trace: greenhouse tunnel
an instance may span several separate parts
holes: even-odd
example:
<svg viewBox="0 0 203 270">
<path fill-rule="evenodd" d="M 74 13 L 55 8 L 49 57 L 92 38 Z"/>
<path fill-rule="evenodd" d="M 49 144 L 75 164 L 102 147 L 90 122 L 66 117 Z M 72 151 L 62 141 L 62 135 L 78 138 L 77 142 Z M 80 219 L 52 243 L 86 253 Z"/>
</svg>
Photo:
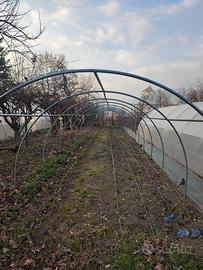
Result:
<svg viewBox="0 0 203 270">
<path fill-rule="evenodd" d="M 6 194 L 14 205 L 20 195 L 27 202 L 37 195 L 40 202 L 40 192 L 43 192 L 50 183 L 47 193 L 55 194 L 63 189 L 64 177 L 76 167 L 83 169 L 79 159 L 85 157 L 99 145 L 105 142 L 106 147 L 102 146 L 92 166 L 108 152 L 108 164 L 110 168 L 108 175 L 112 181 L 114 189 L 111 199 L 115 201 L 116 212 L 118 217 L 118 229 L 121 234 L 125 231 L 124 220 L 119 214 L 122 202 L 126 198 L 119 199 L 120 193 L 117 189 L 127 174 L 126 186 L 123 190 L 128 190 L 130 199 L 132 189 L 136 189 L 135 201 L 132 201 L 132 205 L 137 205 L 139 199 L 139 209 L 136 219 L 143 215 L 151 235 L 155 235 L 159 221 L 163 216 L 173 213 L 178 216 L 177 223 L 182 219 L 187 208 L 191 209 L 195 207 L 194 218 L 186 223 L 200 230 L 201 224 L 195 223 L 195 217 L 202 214 L 203 208 L 203 135 L 202 131 L 203 123 L 203 102 L 192 103 L 177 92 L 155 81 L 133 74 L 119 71 L 95 69 L 75 69 L 49 73 L 34 78 L 14 87 L 0 96 L 0 103 L 10 102 L 14 96 L 21 98 L 21 93 L 28 93 L 32 87 L 37 91 L 40 87 L 40 83 L 51 78 L 58 78 L 75 74 L 79 76 L 91 74 L 95 78 L 96 86 L 92 89 L 80 89 L 72 94 L 63 96 L 51 103 L 46 103 L 45 96 L 43 108 L 39 108 L 38 113 L 28 114 L 30 112 L 10 114 L 0 113 L 0 142 L 1 152 L 8 156 L 4 174 L 1 180 L 6 182 L 5 186 L 10 191 Z M 137 81 L 155 86 L 171 94 L 185 104 L 160 108 L 139 96 L 136 86 Z M 109 88 L 108 78 L 105 82 L 105 75 L 112 76 L 114 82 L 120 77 L 133 80 L 134 84 L 129 92 L 123 85 L 121 91 L 116 84 L 114 89 Z M 13 119 L 21 128 L 18 140 L 14 131 L 8 124 L 8 119 Z M 64 175 L 60 180 L 57 173 L 64 169 Z M 155 219 L 155 211 L 159 212 L 160 217 Z M 101 186 L 98 192 L 102 189 L 103 179 L 98 177 L 101 181 Z M 163 209 L 156 207 L 157 200 Z M 6 177 L 8 170 L 12 176 Z M 2 157 L 0 166 L 4 166 Z M 98 145 L 94 142 L 100 138 Z M 86 172 L 82 172 L 82 180 Z M 131 212 L 133 206 L 128 206 Z M 9 157 L 8 151 L 13 152 Z M 94 172 L 95 178 L 98 172 Z M 93 181 L 90 187 L 94 187 Z M 190 207 L 190 203 L 196 205 Z M 123 175 L 119 176 L 122 170 Z"/>
<path fill-rule="evenodd" d="M 142 142 L 145 151 L 149 152 L 152 158 L 161 165 L 164 170 L 164 160 L 166 155 L 175 162 L 181 164 L 183 168 L 180 168 L 180 173 L 176 175 L 175 180 L 178 185 L 181 175 L 188 182 L 188 170 L 197 177 L 197 181 L 203 176 L 202 167 L 202 156 L 203 147 L 201 131 L 202 119 L 202 104 L 191 103 L 177 92 L 161 84 L 146 78 L 132 74 L 118 71 L 90 69 L 81 69 L 77 70 L 67 70 L 59 72 L 51 73 L 36 77 L 17 86 L 3 94 L 0 98 L 3 100 L 14 95 L 22 89 L 39 81 L 49 78 L 66 74 L 93 73 L 102 91 L 97 90 L 84 93 L 78 93 L 72 97 L 65 97 L 64 100 L 68 100 L 79 96 L 98 93 L 104 95 L 104 101 L 100 98 L 93 98 L 88 100 L 93 107 L 86 111 L 88 112 L 100 109 L 93 117 L 98 117 L 110 108 L 109 105 L 111 101 L 112 112 L 117 107 L 117 113 L 122 114 L 123 118 L 120 124 L 127 132 L 139 142 Z M 128 77 L 147 82 L 162 88 L 162 89 L 171 93 L 179 98 L 187 104 L 183 105 L 169 107 L 159 110 L 154 106 L 136 96 L 116 91 L 106 91 L 98 74 L 113 74 L 115 77 L 122 76 Z M 28 130 L 24 134 L 17 153 L 16 164 L 14 170 L 14 181 L 16 181 L 17 159 L 22 145 L 27 133 L 42 129 L 46 129 L 50 126 L 49 115 L 45 113 L 51 108 L 47 108 L 38 115 L 28 116 L 30 115 L 15 115 L 12 117 L 20 117 L 21 121 L 25 121 L 26 117 L 33 117 L 27 126 Z M 2 141 L 14 136 L 12 129 L 6 123 L 4 119 L 5 114 L 1 114 L 1 122 L 0 129 Z M 140 101 L 148 105 L 153 109 L 151 113 L 147 113 L 137 107 L 135 101 L 130 103 L 123 100 L 128 97 Z M 56 124 L 58 124 L 59 118 L 63 116 L 73 109 L 77 108 L 78 104 L 75 104 L 59 115 L 54 115 L 55 120 L 47 134 L 49 135 Z M 120 99 L 114 99 L 105 97 L 107 93 L 121 95 L 125 95 Z M 192 196 L 200 206 L 202 205 L 201 194 L 198 199 Z M 51 107 L 60 106 L 63 100 L 51 105 Z M 78 118 L 78 112 L 71 116 L 71 118 Z M 153 148 L 156 148 L 156 156 L 153 158 Z M 100 106 L 101 102 L 108 107 Z M 68 120 L 64 128 L 66 127 L 71 120 Z M 174 139 L 178 143 L 174 145 Z M 45 143 L 43 149 L 43 158 L 45 149 L 44 151 Z M 83 111 L 80 115 L 84 117 Z M 187 187 L 187 182 L 185 188 L 185 194 Z M 183 170 L 186 170 L 185 177 Z M 163 153 L 158 154 L 159 150 Z M 91 120 L 88 125 L 91 126 Z M 84 100 L 81 105 L 85 104 Z M 92 125 L 96 124 L 95 120 Z M 84 110 L 81 107 L 80 111 Z M 127 113 L 128 116 L 123 116 Z M 167 172 L 171 170 L 168 168 Z M 189 167 L 188 163 L 189 158 Z"/>
</svg>

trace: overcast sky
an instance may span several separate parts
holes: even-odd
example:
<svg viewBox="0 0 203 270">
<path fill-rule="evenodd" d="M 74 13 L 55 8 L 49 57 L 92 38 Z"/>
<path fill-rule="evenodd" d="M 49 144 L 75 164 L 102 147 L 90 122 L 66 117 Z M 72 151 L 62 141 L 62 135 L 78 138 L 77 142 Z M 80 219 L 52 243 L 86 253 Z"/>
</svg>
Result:
<svg viewBox="0 0 203 270">
<path fill-rule="evenodd" d="M 45 32 L 41 38 L 37 50 L 42 51 L 46 50 L 54 52 L 61 52 L 65 53 L 69 61 L 78 61 L 71 65 L 75 68 L 99 68 L 114 69 L 131 72 L 151 78 L 174 88 L 178 88 L 191 85 L 199 78 L 203 78 L 203 0 L 111 0 L 107 1 L 89 0 L 22 0 L 22 8 L 27 9 L 40 10 L 42 22 L 46 28 Z M 33 11 L 31 18 L 34 25 L 36 24 L 37 13 Z"/>
</svg>

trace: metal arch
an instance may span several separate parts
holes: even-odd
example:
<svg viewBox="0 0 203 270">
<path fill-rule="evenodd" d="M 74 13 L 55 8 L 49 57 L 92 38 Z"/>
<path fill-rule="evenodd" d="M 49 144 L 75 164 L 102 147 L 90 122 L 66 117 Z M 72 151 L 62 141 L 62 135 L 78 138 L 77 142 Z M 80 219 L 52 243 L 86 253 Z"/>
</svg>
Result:
<svg viewBox="0 0 203 270">
<path fill-rule="evenodd" d="M 46 144 L 48 137 L 51 132 L 51 131 L 54 126 L 56 122 L 57 124 L 58 119 L 66 113 L 77 106 L 79 106 L 79 105 L 87 103 L 87 101 L 81 101 L 81 102 L 74 104 L 71 106 L 65 109 L 55 120 L 52 124 L 47 133 L 43 144 L 43 152 L 42 150 L 43 156 L 43 160 L 44 158 Z M 70 119 L 67 122 L 65 126 L 65 128 L 67 124 L 72 121 L 73 115 L 72 115 Z M 82 108 L 78 110 L 80 111 L 82 110 L 86 107 L 82 107 Z M 94 104 L 89 104 L 87 105 L 91 107 Z M 90 99 L 92 100 L 88 100 L 91 101 L 96 100 L 98 99 Z M 106 100 L 106 97 L 103 98 Z M 61 141 L 61 138 L 60 139 Z"/>
<path fill-rule="evenodd" d="M 94 109 L 101 106 L 98 106 L 98 102 L 92 107 L 93 106 L 89 106 L 91 107 L 83 112 L 85 114 L 89 111 Z M 130 111 L 130 115 L 134 117 L 132 118 L 135 118 L 135 115 L 132 113 L 135 113 L 132 108 L 126 105 L 125 106 L 125 107 L 127 107 Z M 151 141 L 151 145 L 153 145 L 151 133 L 149 128 L 148 125 L 147 125 L 145 120 L 143 120 L 146 125 L 148 130 L 149 130 Z M 118 103 L 114 102 L 110 102 L 108 101 L 109 104 L 118 104 L 123 106 L 123 104 L 116 102 Z M 102 99 L 96 98 L 98 99 L 93 99 L 89 101 L 95 101 L 93 100 L 97 101 Z M 84 109 L 84 108 L 88 107 L 89 103 L 87 106 L 81 108 L 79 111 Z M 100 101 L 99 103 L 104 103 L 104 101 Z M 75 106 L 77 105 L 81 105 L 81 103 L 77 104 L 75 104 Z M 123 108 L 119 106 L 119 107 L 117 106 L 117 107 L 122 109 Z M 110 110 L 109 107 L 108 110 Z M 73 117 L 72 115 L 71 119 Z M 83 102 L 84 103 L 87 101 Z M 53 124 L 52 127 L 54 124 L 53 122 Z"/>
<path fill-rule="evenodd" d="M 140 98 L 133 95 L 117 91 L 112 91 L 106 90 L 106 93 L 109 93 L 122 95 L 130 97 L 140 101 L 146 104 L 151 107 L 155 110 L 161 114 L 161 116 L 165 118 L 166 121 L 170 124 L 177 136 L 181 145 L 183 152 L 185 160 L 186 171 L 186 175 L 185 194 L 186 194 L 188 178 L 188 162 L 186 153 L 184 145 L 181 138 L 179 134 L 174 126 L 162 112 L 157 108 L 153 105 L 146 101 Z M 25 138 L 29 131 L 39 118 L 51 108 L 66 100 L 68 100 L 74 97 L 92 93 L 100 93 L 103 91 L 99 90 L 92 90 L 94 91 L 79 92 L 55 102 L 49 106 L 40 114 L 38 118 L 35 119 L 35 120 L 24 135 L 19 146 L 19 148 L 16 155 L 14 171 L 14 186 L 15 188 L 16 177 L 17 163 L 20 150 L 22 146 L 22 144 Z"/>
<path fill-rule="evenodd" d="M 163 157 L 162 160 L 162 171 L 164 167 L 164 154 L 165 156 L 164 150 L 164 146 L 162 138 L 160 133 L 154 122 L 151 120 L 149 116 L 138 107 L 137 107 L 134 105 L 129 103 L 122 100 L 110 98 L 107 100 L 113 101 L 117 101 L 117 104 L 119 104 L 123 105 L 123 103 L 127 104 L 140 111 L 151 121 L 157 131 L 161 141 Z M 144 122 L 148 130 L 150 136 L 151 146 L 151 156 L 152 158 L 153 146 L 152 137 L 151 132 L 145 120 L 143 119 Z M 74 104 L 74 105 L 67 109 L 60 115 L 58 116 L 62 116 L 62 114 L 67 112 L 67 111 L 73 107 L 80 105 L 83 103 L 86 103 L 86 101 L 84 101 L 77 104 Z M 94 98 L 89 101 L 96 101 L 103 100 L 103 98 Z M 125 106 L 132 110 L 134 110 L 133 109 L 127 106 Z M 79 111 L 85 108 L 86 108 L 86 106 L 82 108 Z M 57 120 L 57 118 L 53 124 L 54 125 Z M 116 104 L 116 102 L 111 102 L 112 105 L 112 103 Z M 71 118 L 72 120 L 72 115 Z M 43 152 L 44 154 L 44 151 Z"/>
<path fill-rule="evenodd" d="M 129 108 L 128 109 L 128 110 L 121 107 L 122 105 L 123 107 L 123 104 L 119 106 L 119 103 L 113 102 L 109 102 L 110 105 L 114 108 L 118 108 L 123 110 L 130 115 L 134 117 L 136 116 L 133 114 L 135 112 L 132 110 L 133 109 L 129 107 L 125 105 L 125 107 Z M 101 104 L 105 103 L 104 101 L 100 101 L 96 104 L 95 105 L 95 106 L 90 108 L 85 111 L 86 114 L 87 112 L 99 107 L 104 106 Z M 110 104 L 117 104 L 117 106 L 113 106 Z M 111 110 L 110 108 L 107 110 L 105 111 Z M 90 114 L 90 118 L 92 115 L 93 114 Z M 103 114 L 103 111 L 102 112 Z"/>
<path fill-rule="evenodd" d="M 67 113 L 72 109 L 78 105 L 85 103 L 87 103 L 87 101 L 82 101 L 82 102 L 75 104 L 74 104 L 71 106 L 65 109 L 58 117 L 58 118 L 55 119 L 48 131 L 44 140 L 42 154 L 44 160 L 44 157 L 46 144 L 48 137 L 51 132 L 51 131 L 54 126 L 56 122 L 57 124 L 58 119 L 66 113 Z M 70 119 L 69 119 L 67 123 L 72 120 L 72 115 Z"/>
<path fill-rule="evenodd" d="M 108 107 L 109 109 L 109 104 L 107 99 L 106 96 L 105 90 L 99 76 L 97 72 L 94 72 L 94 74 L 103 92 L 104 96 L 105 99 Z"/>
<path fill-rule="evenodd" d="M 163 141 L 162 137 L 159 131 L 159 130 L 156 125 L 151 119 L 145 112 L 142 112 L 152 123 L 156 130 L 160 139 L 162 148 L 162 171 L 164 167 L 164 159 L 165 153 Z M 136 105 L 131 104 L 128 102 L 126 102 L 122 100 L 110 98 L 108 100 L 118 101 L 116 102 L 118 103 L 114 102 L 111 102 L 112 105 L 112 103 L 119 104 L 122 106 L 124 106 L 123 102 L 124 103 L 127 104 L 131 106 L 132 106 L 140 111 L 143 111 L 140 108 L 135 106 Z M 143 120 L 145 123 L 148 129 L 150 135 L 151 145 L 152 146 L 151 149 L 151 155 L 152 157 L 152 153 L 153 145 L 151 132 L 148 126 L 144 120 L 143 118 Z M 93 99 L 89 101 L 94 101 L 94 100 L 98 101 L 99 100 L 104 100 L 101 98 L 95 98 L 97 99 Z M 132 111 L 133 109 L 127 106 L 125 106 L 131 109 Z M 80 102 L 78 105 L 81 104 Z M 139 130 L 138 131 L 139 133 Z"/>
<path fill-rule="evenodd" d="M 66 74 L 85 73 L 98 73 L 109 74 L 118 75 L 122 76 L 129 77 L 149 83 L 155 85 L 172 94 L 176 96 L 189 105 L 195 110 L 202 116 L 203 116 L 203 111 L 202 111 L 196 106 L 188 100 L 185 97 L 178 93 L 174 90 L 162 84 L 150 79 L 146 78 L 142 76 L 126 72 L 118 71 L 114 70 L 100 69 L 69 69 L 71 70 L 66 70 L 54 72 L 51 72 L 43 75 L 37 76 L 33 78 L 28 81 L 22 83 L 6 92 L 0 96 L 0 100 L 6 97 L 20 89 L 33 83 L 47 78 L 58 76 Z"/>
<path fill-rule="evenodd" d="M 38 117 L 30 128 L 31 128 L 40 117 L 40 116 L 42 116 L 44 112 L 40 115 L 39 116 L 39 117 Z M 155 125 L 155 129 L 156 128 L 158 132 L 159 132 L 157 128 L 156 127 Z M 163 158 L 164 156 L 164 151 L 163 153 Z M 133 104 L 128 103 L 131 105 Z M 60 103 L 58 102 L 57 102 L 55 103 Z M 80 105 L 78 104 L 77 104 L 75 105 Z M 145 114 L 146 116 L 148 115 L 146 114 Z M 57 121 L 57 120 L 58 119 L 54 120 Z M 100 92 L 99 90 L 98 92 Z M 163 142 L 162 145 L 163 146 Z M 66 97 L 66 99 L 67 99 L 67 98 Z M 127 102 L 126 101 L 126 103 L 127 103 Z M 73 106 L 74 106 L 74 105 L 73 104 Z M 144 113 L 144 112 L 143 111 L 143 113 Z M 62 114 L 61 113 L 61 115 L 62 115 Z M 29 133 L 29 130 L 28 131 Z M 161 137 L 160 136 L 160 138 L 161 138 Z M 164 149 L 165 148 L 163 148 L 163 149 Z"/>
<path fill-rule="evenodd" d="M 138 110 L 142 112 L 145 116 L 146 117 L 149 119 L 155 128 L 157 132 L 161 142 L 163 156 L 162 159 L 162 171 L 164 167 L 164 159 L 165 153 L 163 141 L 162 137 L 159 131 L 159 130 L 154 122 L 148 115 L 148 114 L 144 112 L 138 107 L 137 107 L 134 105 L 128 102 L 118 99 L 112 98 L 108 98 L 108 100 L 113 101 L 117 101 L 117 103 L 115 102 L 111 102 L 111 104 L 113 103 L 122 105 L 123 107 L 125 103 L 126 104 L 129 105 Z M 145 119 L 142 119 L 145 123 L 148 129 L 150 136 L 150 140 L 152 143 L 152 137 L 151 132 L 148 126 L 144 120 Z M 95 101 L 104 100 L 101 98 L 97 98 L 90 100 L 91 101 Z M 151 157 L 152 155 L 152 147 L 151 149 Z M 130 107 L 129 108 L 132 110 Z M 80 102 L 79 104 L 81 104 Z M 139 130 L 138 131 L 139 133 Z"/>
<path fill-rule="evenodd" d="M 110 101 L 109 103 L 112 107 L 112 104 L 116 104 L 116 106 L 115 107 L 120 109 L 123 110 L 125 109 L 121 106 L 125 106 L 125 107 L 129 109 L 124 111 L 129 113 L 127 114 L 131 113 L 129 114 L 133 117 L 133 121 L 136 118 L 134 114 L 135 112 L 132 108 L 128 106 L 118 102 L 112 102 Z M 145 124 L 148 130 L 150 135 L 151 145 L 151 157 L 152 155 L 153 143 L 152 139 L 151 132 L 146 122 L 146 121 L 143 120 L 143 121 Z M 92 107 L 94 108 L 90 108 L 88 111 L 84 111 L 87 112 L 92 109 L 95 109 L 95 107 Z M 145 137 L 143 128 L 142 127 L 143 136 Z M 104 103 L 103 101 L 100 102 L 99 100 L 99 104 Z M 96 105 L 95 104 L 96 108 L 100 106 L 101 105 Z"/>
<path fill-rule="evenodd" d="M 117 106 L 114 105 L 113 108 L 115 107 L 115 108 L 119 108 L 123 110 L 129 114 L 131 116 L 134 118 L 135 118 L 135 115 L 133 113 L 135 112 L 132 110 L 133 109 L 127 106 L 122 104 L 121 106 L 115 105 Z M 125 111 L 124 108 L 122 106 L 124 106 L 130 109 L 130 111 L 125 109 Z M 145 134 L 143 128 L 142 129 L 144 139 L 145 138 Z M 102 105 L 97 105 L 96 107 L 100 107 Z M 151 141 L 151 147 L 153 144 L 152 140 Z M 93 108 L 88 109 L 91 110 L 95 108 L 94 106 Z M 111 102 L 108 103 L 112 106 L 111 104 L 113 103 Z M 148 127 L 145 121 L 144 121 L 147 127 L 148 129 Z M 150 136 L 151 140 L 153 138 Z"/>
<path fill-rule="evenodd" d="M 44 159 L 45 146 L 46 140 L 48 136 L 49 135 L 52 128 L 57 121 L 59 119 L 56 119 L 50 128 L 48 132 L 44 141 L 43 150 L 43 157 Z M 82 103 L 86 103 L 86 101 L 84 101 L 78 104 L 75 104 L 70 107 L 64 111 L 61 115 L 58 115 L 58 118 L 64 113 L 70 110 L 74 107 L 80 105 Z M 147 128 L 149 132 L 151 140 L 151 157 L 152 155 L 152 151 L 153 147 L 152 149 L 153 145 L 152 138 L 150 130 L 147 124 L 146 123 L 146 122 L 143 118 L 143 122 L 144 121 Z M 80 110 L 84 109 L 84 107 L 80 109 Z M 131 111 L 132 109 L 133 108 L 128 107 L 129 108 L 130 108 Z M 91 99 L 90 101 L 92 101 Z M 131 106 L 133 106 L 132 104 Z"/>
<path fill-rule="evenodd" d="M 153 157 L 153 145 L 152 136 L 149 126 L 145 123 L 147 122 L 144 122 L 148 130 L 150 138 L 151 143 L 152 141 L 151 148 L 150 156 Z"/>
</svg>

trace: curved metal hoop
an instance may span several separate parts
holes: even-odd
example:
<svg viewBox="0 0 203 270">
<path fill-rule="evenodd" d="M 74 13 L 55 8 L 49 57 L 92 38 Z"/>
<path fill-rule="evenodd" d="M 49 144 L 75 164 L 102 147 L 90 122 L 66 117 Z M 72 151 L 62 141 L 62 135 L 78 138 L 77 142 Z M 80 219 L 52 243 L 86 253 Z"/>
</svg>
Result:
<svg viewBox="0 0 203 270">
<path fill-rule="evenodd" d="M 184 145 L 181 138 L 179 134 L 174 126 L 162 112 L 157 108 L 153 105 L 146 101 L 140 98 L 133 95 L 117 91 L 112 91 L 106 90 L 106 93 L 117 94 L 127 96 L 145 103 L 146 104 L 151 107 L 155 110 L 170 124 L 177 136 L 182 148 L 185 160 L 186 172 L 186 178 L 185 176 L 186 181 L 185 190 L 185 194 L 186 194 L 188 178 L 188 164 L 187 157 Z M 40 114 L 38 118 L 35 119 L 35 120 L 24 135 L 21 142 L 19 146 L 18 153 L 17 151 L 16 157 L 14 171 L 14 186 L 16 185 L 17 165 L 18 158 L 22 144 L 26 136 L 29 132 L 29 131 L 38 119 L 51 108 L 57 105 L 66 100 L 68 100 L 74 97 L 77 97 L 83 95 L 95 93 L 103 93 L 103 91 L 99 90 L 93 90 L 95 91 L 90 91 L 82 92 L 74 94 L 56 102 L 51 105 Z"/>
<path fill-rule="evenodd" d="M 157 132 L 160 139 L 162 150 L 162 171 L 164 167 L 164 160 L 165 154 L 163 140 L 158 128 L 157 127 L 156 125 L 148 115 L 148 114 L 144 112 L 138 107 L 128 102 L 124 101 L 120 99 L 110 98 L 108 98 L 108 102 L 110 103 L 119 104 L 123 106 L 125 106 L 124 105 L 130 109 L 133 110 L 133 108 L 136 109 L 144 114 L 144 116 L 148 118 L 151 122 L 152 124 L 155 128 Z M 61 116 L 77 106 L 84 104 L 87 101 L 82 101 L 82 102 L 75 104 L 70 107 L 69 107 L 62 112 L 55 120 L 49 129 L 45 138 L 43 145 L 43 157 L 44 159 L 45 149 L 46 144 L 49 134 L 50 134 L 53 127 L 58 120 Z M 151 156 L 152 158 L 153 148 L 152 137 L 151 132 L 146 122 L 143 117 L 143 120 L 146 125 L 149 132 L 151 143 Z M 98 103 L 100 101 L 104 103 L 105 98 L 91 98 L 93 99 L 89 100 L 90 102 L 95 101 Z M 78 111 L 80 111 L 90 106 L 89 103 L 87 106 L 83 107 Z M 93 109 L 96 107 L 92 107 L 92 103 L 91 102 L 91 108 Z M 71 122 L 72 118 L 72 116 L 70 120 Z M 128 107 L 131 106 L 132 106 L 132 108 Z M 83 112 L 86 113 L 87 111 Z M 61 137 L 60 140 L 61 142 Z"/>
<path fill-rule="evenodd" d="M 102 90 L 101 92 L 103 93 L 106 100 L 108 106 L 108 102 L 106 97 L 106 93 L 110 93 L 111 91 L 108 91 L 105 90 L 98 75 L 98 73 L 115 75 L 118 75 L 132 78 L 149 83 L 159 87 L 168 92 L 174 95 L 179 98 L 190 106 L 197 112 L 202 116 L 203 116 L 203 112 L 199 108 L 189 101 L 186 98 L 175 91 L 171 89 L 164 85 L 152 80 L 135 74 L 124 72 L 114 70 L 98 69 L 74 69 L 70 70 L 66 70 L 55 72 L 48 73 L 40 76 L 34 77 L 34 78 L 19 85 L 11 89 L 2 95 L 0 97 L 0 101 L 4 100 L 12 94 L 21 89 L 35 82 L 52 77 L 68 74 L 85 73 L 93 73 L 95 76 Z M 186 168 L 186 183 L 185 190 L 187 189 L 188 171 L 188 163 L 185 149 L 182 140 L 174 126 L 167 117 L 151 104 L 144 102 L 160 113 L 164 118 L 171 126 L 177 135 L 182 147 L 184 153 Z M 115 91 L 113 91 L 112 92 L 120 94 L 135 98 L 135 96 Z M 90 93 L 90 91 L 87 91 L 86 92 L 86 93 Z M 137 99 L 141 101 L 141 100 L 142 99 L 138 98 Z M 91 91 L 91 92 L 95 92 L 97 91 Z M 18 155 L 20 153 L 17 153 L 17 157 Z"/>
<path fill-rule="evenodd" d="M 157 132 L 160 139 L 162 150 L 162 171 L 164 168 L 165 153 L 163 140 L 161 134 L 154 121 L 149 117 L 147 113 L 143 112 L 140 108 L 128 102 L 118 99 L 112 98 L 108 98 L 108 101 L 111 105 L 112 103 L 119 104 L 122 106 L 127 106 L 124 104 L 127 104 L 131 106 L 139 111 L 141 111 L 150 121 L 155 128 Z M 152 143 L 152 137 L 151 132 L 148 126 L 144 120 L 145 119 L 142 119 L 145 123 L 149 131 L 150 137 Z M 93 99 L 100 102 L 100 100 L 106 100 L 103 98 L 96 98 L 98 99 Z M 151 146 L 151 155 L 152 157 L 152 153 L 153 149 Z M 137 130 L 139 134 L 139 130 L 137 128 Z M 115 101 L 117 102 L 112 102 Z M 132 111 L 132 108 L 131 109 Z"/>
<path fill-rule="evenodd" d="M 93 73 L 96 77 L 96 78 L 100 85 L 104 94 L 106 92 L 103 88 L 101 81 L 98 76 L 98 73 L 118 75 L 132 78 L 149 83 L 153 85 L 155 85 L 172 94 L 176 96 L 189 105 L 195 110 L 202 116 L 203 116 L 203 112 L 196 106 L 188 100 L 185 97 L 178 93 L 174 90 L 162 84 L 150 79 L 146 78 L 142 76 L 126 72 L 118 71 L 114 70 L 100 69 L 69 69 L 71 70 L 66 70 L 54 72 L 52 72 L 39 76 L 37 76 L 28 81 L 24 82 L 13 88 L 8 91 L 0 96 L 0 100 L 25 87 L 35 82 L 52 77 L 68 74 L 85 73 Z"/>
</svg>

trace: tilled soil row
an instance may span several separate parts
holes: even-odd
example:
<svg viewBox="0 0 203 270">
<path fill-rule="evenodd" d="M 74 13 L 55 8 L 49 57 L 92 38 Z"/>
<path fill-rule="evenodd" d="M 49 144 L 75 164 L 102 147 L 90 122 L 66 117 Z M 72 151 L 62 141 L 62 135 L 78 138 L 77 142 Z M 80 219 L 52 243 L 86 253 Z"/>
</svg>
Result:
<svg viewBox="0 0 203 270">
<path fill-rule="evenodd" d="M 177 232 L 182 228 L 185 228 L 191 232 L 192 229 L 201 229 L 203 226 L 203 219 L 198 207 L 181 193 L 174 184 L 154 161 L 143 150 L 138 144 L 135 144 L 134 140 L 121 130 L 116 133 L 117 141 L 119 140 L 128 156 L 131 165 L 136 176 L 137 176 L 146 205 L 155 229 L 159 233 L 166 234 L 169 242 L 182 243 L 193 248 L 197 254 L 203 255 L 202 243 L 202 239 L 182 239 L 177 241 L 176 236 Z M 172 224 L 167 225 L 164 221 L 164 217 L 170 214 L 175 214 L 176 218 Z M 173 197 L 175 192 L 177 197 Z"/>
<path fill-rule="evenodd" d="M 43 192 L 37 196 L 36 201 L 28 203 L 16 222 L 7 225 L 8 233 L 0 236 L 7 242 L 7 246 L 3 246 L 3 253 L 1 257 L 4 264 L 1 269 L 41 269 L 45 270 L 58 269 L 81 269 L 85 270 L 106 269 L 121 270 L 128 269 L 167 269 L 164 262 L 157 268 L 157 259 L 153 250 L 151 255 L 142 254 L 142 247 L 144 243 L 166 242 L 169 244 L 176 241 L 175 237 L 180 225 L 176 222 L 168 225 L 164 224 L 164 216 L 170 213 L 159 193 L 164 189 L 164 194 L 175 214 L 179 212 L 176 201 L 172 206 L 173 199 L 167 195 L 167 185 L 159 178 L 160 174 L 171 185 L 170 180 L 162 173 L 154 162 L 145 153 L 124 131 L 119 129 L 103 128 L 97 133 L 87 149 L 83 149 L 84 153 L 72 170 L 70 174 L 67 174 L 68 166 L 61 169 L 59 174 L 44 185 Z M 201 239 L 190 239 L 179 242 L 184 245 L 191 245 L 201 256 Z M 155 233 L 151 232 L 148 219 L 136 184 L 135 177 L 139 184 Z M 201 216 L 192 203 L 192 208 L 197 219 Z M 60 187 L 54 197 L 50 195 L 60 183 Z M 146 159 L 150 164 L 145 171 L 140 160 L 146 165 Z M 159 171 L 158 175 L 152 174 L 153 165 Z M 149 174 L 153 176 L 159 190 L 150 179 Z M 40 212 L 39 222 L 32 224 Z"/>
</svg>

